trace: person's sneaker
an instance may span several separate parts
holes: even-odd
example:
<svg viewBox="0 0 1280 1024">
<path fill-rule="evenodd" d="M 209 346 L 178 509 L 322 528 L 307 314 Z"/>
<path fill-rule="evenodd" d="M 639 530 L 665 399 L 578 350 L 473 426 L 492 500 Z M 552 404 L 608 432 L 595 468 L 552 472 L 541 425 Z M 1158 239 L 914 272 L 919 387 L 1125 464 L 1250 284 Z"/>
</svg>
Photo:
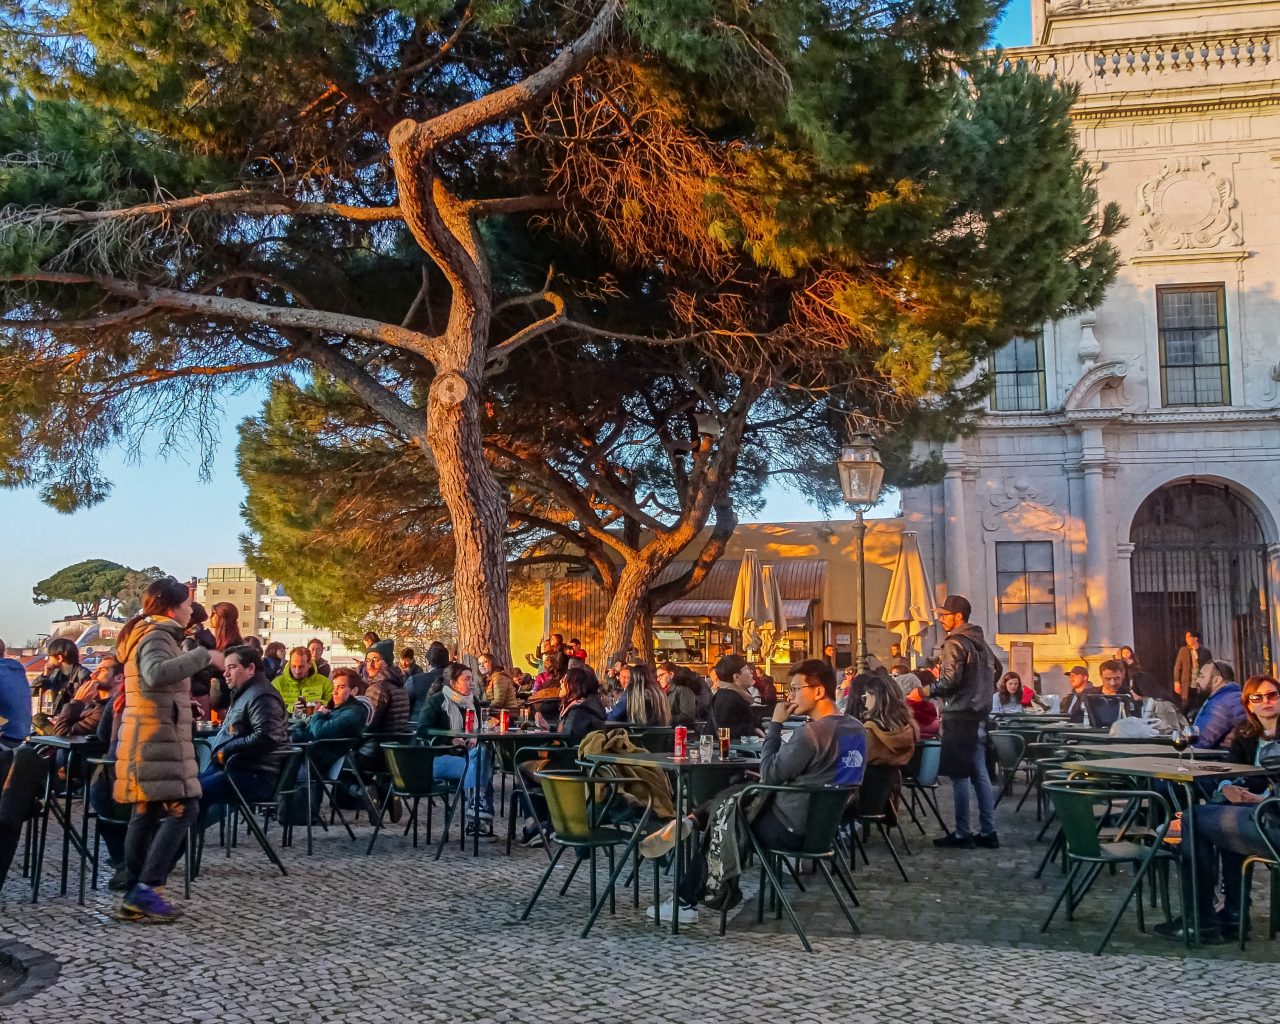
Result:
<svg viewBox="0 0 1280 1024">
<path fill-rule="evenodd" d="M 545 846 L 545 840 L 543 835 L 539 829 L 533 826 L 524 826 L 522 832 L 522 836 L 519 844 L 528 848 L 538 848 Z"/>
<path fill-rule="evenodd" d="M 980 848 L 991 849 L 1000 849 L 1000 843 L 998 834 L 994 832 L 989 834 L 979 834 L 973 838 L 973 844 Z"/>
<path fill-rule="evenodd" d="M 465 833 L 468 838 L 478 834 L 481 840 L 486 841 L 496 841 L 496 838 L 493 827 L 492 818 L 478 821 L 474 820 L 469 821 L 466 827 Z"/>
<path fill-rule="evenodd" d="M 933 846 L 941 848 L 973 849 L 976 845 L 973 835 L 962 835 L 957 832 L 952 832 L 946 836 L 933 840 Z"/>
<path fill-rule="evenodd" d="M 122 909 L 136 914 L 148 921 L 159 923 L 168 923 L 176 920 L 182 916 L 182 911 L 170 904 L 165 897 L 163 891 L 139 883 L 123 900 Z"/>
<path fill-rule="evenodd" d="M 127 908 L 122 897 L 113 907 L 109 913 L 111 917 L 115 920 L 123 922 L 141 922 L 146 920 L 144 916 L 139 912 Z"/>
<path fill-rule="evenodd" d="M 686 838 L 692 832 L 692 825 L 687 818 L 673 819 L 661 828 L 642 839 L 639 845 L 639 851 L 642 857 L 653 860 L 661 857 L 674 848 L 678 840 Z"/>
<path fill-rule="evenodd" d="M 1152 928 L 1153 933 L 1169 940 L 1185 943 L 1188 930 L 1182 919 L 1178 918 L 1170 922 L 1163 922 L 1155 924 Z M 1219 929 L 1216 918 L 1201 922 L 1199 941 L 1201 945 L 1215 945 L 1230 941 L 1229 937 L 1225 937 Z"/>
<path fill-rule="evenodd" d="M 696 923 L 699 917 L 698 908 L 694 906 L 681 905 L 679 909 L 679 922 L 683 924 Z M 673 900 L 666 900 L 656 909 L 660 911 L 660 919 L 663 923 L 672 921 Z M 655 920 L 655 907 L 651 905 L 646 909 L 646 915 L 649 920 Z"/>
<path fill-rule="evenodd" d="M 120 866 L 116 867 L 107 884 L 107 890 L 114 892 L 122 892 L 126 891 L 128 887 L 127 872 L 125 867 L 122 863 Z"/>
</svg>

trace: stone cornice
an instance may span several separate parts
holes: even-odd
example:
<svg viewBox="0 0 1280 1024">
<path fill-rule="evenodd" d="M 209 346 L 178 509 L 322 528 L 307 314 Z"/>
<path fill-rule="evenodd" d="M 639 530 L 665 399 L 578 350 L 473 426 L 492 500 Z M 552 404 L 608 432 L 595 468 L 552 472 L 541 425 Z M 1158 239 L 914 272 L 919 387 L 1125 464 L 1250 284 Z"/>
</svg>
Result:
<svg viewBox="0 0 1280 1024">
<path fill-rule="evenodd" d="M 1267 422 L 1280 422 L 1280 407 L 1265 409 L 1223 407 L 1207 408 L 1174 408 L 1134 412 L 1117 409 L 1075 410 L 1070 412 L 1052 411 L 1037 413 L 988 413 L 981 420 L 978 429 L 1013 432 L 1040 431 L 1053 428 L 1069 430 L 1083 425 L 1130 426 L 1160 425 L 1173 427 L 1183 425 L 1191 426 Z"/>
</svg>

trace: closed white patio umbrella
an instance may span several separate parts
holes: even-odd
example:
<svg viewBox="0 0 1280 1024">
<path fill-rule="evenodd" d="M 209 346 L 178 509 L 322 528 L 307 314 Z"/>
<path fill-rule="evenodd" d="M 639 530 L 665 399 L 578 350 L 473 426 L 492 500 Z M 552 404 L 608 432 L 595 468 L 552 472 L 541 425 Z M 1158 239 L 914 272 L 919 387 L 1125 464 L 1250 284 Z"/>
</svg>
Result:
<svg viewBox="0 0 1280 1024">
<path fill-rule="evenodd" d="M 908 531 L 902 535 L 902 545 L 886 597 L 882 620 L 887 628 L 902 635 L 904 652 L 922 653 L 922 637 L 933 623 L 933 590 L 920 553 L 916 532 Z"/>
<path fill-rule="evenodd" d="M 762 646 L 761 627 L 766 617 L 763 572 L 755 549 L 747 549 L 743 554 L 730 613 L 729 624 L 731 629 L 741 631 L 743 651 L 758 654 Z"/>
</svg>

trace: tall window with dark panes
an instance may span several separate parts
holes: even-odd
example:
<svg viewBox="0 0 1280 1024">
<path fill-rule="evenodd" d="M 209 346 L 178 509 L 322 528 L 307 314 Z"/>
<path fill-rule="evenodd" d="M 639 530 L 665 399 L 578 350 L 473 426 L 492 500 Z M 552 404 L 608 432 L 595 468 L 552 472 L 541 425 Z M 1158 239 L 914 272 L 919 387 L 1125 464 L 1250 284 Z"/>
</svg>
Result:
<svg viewBox="0 0 1280 1024">
<path fill-rule="evenodd" d="M 1228 345 L 1225 311 L 1225 288 L 1221 285 L 1195 285 L 1157 288 L 1159 347 L 1163 404 L 1167 406 L 1225 405 L 1230 403 Z"/>
<path fill-rule="evenodd" d="M 1052 543 L 1047 541 L 1016 541 L 995 543 L 997 587 L 998 632 L 1004 634 L 1043 634 L 1056 632 L 1055 588 Z"/>
<path fill-rule="evenodd" d="M 991 368 L 994 380 L 991 402 L 994 411 L 1040 411 L 1046 407 L 1045 370 L 1042 332 L 1028 338 L 1015 338 L 994 353 L 991 359 Z"/>
</svg>

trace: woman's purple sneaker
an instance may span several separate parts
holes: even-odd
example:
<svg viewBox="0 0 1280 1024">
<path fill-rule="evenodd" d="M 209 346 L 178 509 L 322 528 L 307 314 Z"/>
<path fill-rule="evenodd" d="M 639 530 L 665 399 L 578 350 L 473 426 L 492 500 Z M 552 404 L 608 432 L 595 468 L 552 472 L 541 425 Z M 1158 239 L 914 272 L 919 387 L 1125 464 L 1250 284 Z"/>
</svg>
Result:
<svg viewBox="0 0 1280 1024">
<path fill-rule="evenodd" d="M 168 902 L 161 891 L 139 883 L 125 898 L 122 904 L 122 910 L 151 922 L 164 923 L 175 921 L 182 916 L 182 911 Z"/>
</svg>

